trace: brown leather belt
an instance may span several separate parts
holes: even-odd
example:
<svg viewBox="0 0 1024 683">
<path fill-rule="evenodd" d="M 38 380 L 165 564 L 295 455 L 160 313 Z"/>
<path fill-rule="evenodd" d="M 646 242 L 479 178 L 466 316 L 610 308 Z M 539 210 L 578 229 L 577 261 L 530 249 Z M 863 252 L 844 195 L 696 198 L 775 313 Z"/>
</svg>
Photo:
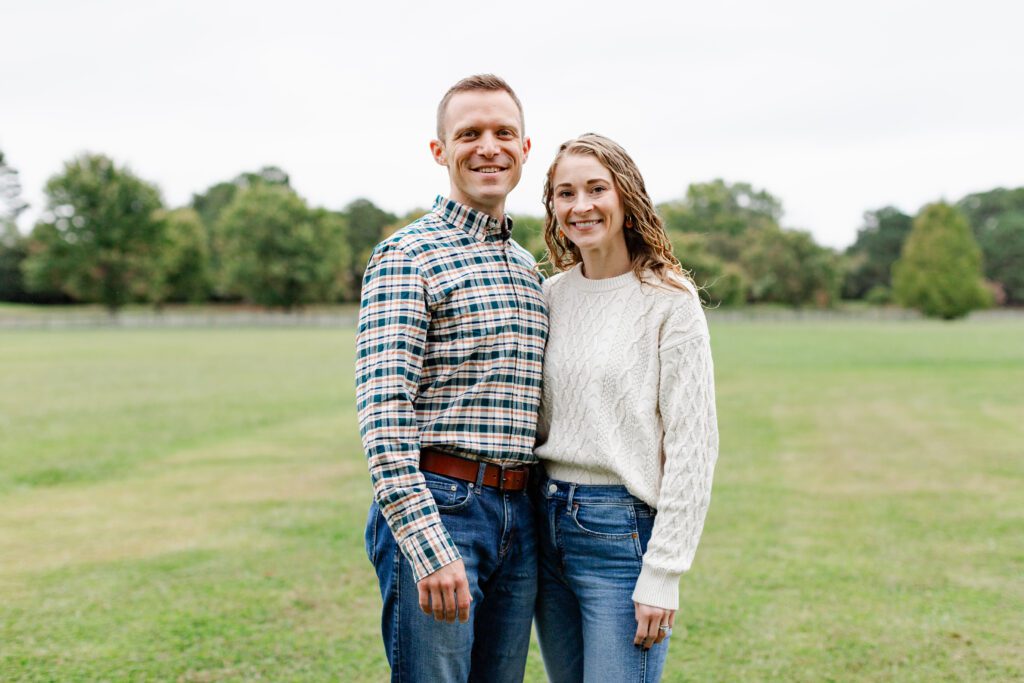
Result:
<svg viewBox="0 0 1024 683">
<path fill-rule="evenodd" d="M 477 482 L 480 462 L 452 455 L 430 448 L 423 448 L 420 454 L 420 469 L 429 472 L 469 482 Z M 509 468 L 488 463 L 485 468 L 483 484 L 503 491 L 516 492 L 526 489 L 529 480 L 530 466 L 520 465 Z"/>
</svg>

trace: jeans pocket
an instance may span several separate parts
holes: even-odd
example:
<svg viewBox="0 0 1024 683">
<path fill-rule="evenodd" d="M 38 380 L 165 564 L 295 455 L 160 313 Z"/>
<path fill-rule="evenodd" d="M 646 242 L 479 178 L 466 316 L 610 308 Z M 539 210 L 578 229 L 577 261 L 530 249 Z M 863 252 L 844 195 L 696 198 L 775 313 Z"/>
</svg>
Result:
<svg viewBox="0 0 1024 683">
<path fill-rule="evenodd" d="M 377 524 L 380 517 L 377 504 L 375 502 L 370 505 L 364 536 L 364 542 L 365 550 L 372 565 L 376 563 L 377 533 Z"/>
<path fill-rule="evenodd" d="M 431 492 L 439 511 L 449 513 L 460 511 L 469 505 L 473 498 L 473 487 L 471 483 L 434 473 L 423 471 L 427 489 Z"/>
<path fill-rule="evenodd" d="M 589 535 L 606 539 L 622 539 L 636 537 L 637 529 L 634 511 L 632 505 L 574 503 L 571 512 L 571 516 L 577 527 L 583 532 Z"/>
</svg>

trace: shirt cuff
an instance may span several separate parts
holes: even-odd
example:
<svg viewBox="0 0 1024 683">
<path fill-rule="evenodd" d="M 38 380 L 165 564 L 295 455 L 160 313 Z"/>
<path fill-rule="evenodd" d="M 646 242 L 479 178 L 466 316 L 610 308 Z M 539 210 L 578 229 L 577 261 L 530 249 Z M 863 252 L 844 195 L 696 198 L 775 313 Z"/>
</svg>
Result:
<svg viewBox="0 0 1024 683">
<path fill-rule="evenodd" d="M 436 524 L 416 532 L 407 537 L 401 545 L 402 551 L 412 566 L 414 574 L 414 578 L 417 582 L 428 575 L 462 558 L 443 524 Z"/>
<path fill-rule="evenodd" d="M 679 600 L 679 582 L 681 574 L 652 568 L 645 563 L 642 567 L 631 599 L 638 603 L 670 610 L 678 610 Z"/>
</svg>

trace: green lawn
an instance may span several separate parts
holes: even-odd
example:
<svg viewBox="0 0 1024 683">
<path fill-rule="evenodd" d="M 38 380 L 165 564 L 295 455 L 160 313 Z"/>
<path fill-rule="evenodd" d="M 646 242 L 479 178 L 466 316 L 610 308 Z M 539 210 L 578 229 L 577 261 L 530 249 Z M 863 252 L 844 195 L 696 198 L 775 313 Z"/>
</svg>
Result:
<svg viewBox="0 0 1024 683">
<path fill-rule="evenodd" d="M 361 545 L 369 488 L 355 421 L 352 380 L 353 332 L 344 329 L 0 332 L 0 681 L 380 681 L 388 677 L 377 627 L 380 594 Z M 664 681 L 1008 681 L 1024 676 L 1024 320 L 959 323 L 721 323 L 713 326 L 722 447 L 708 524 L 693 571 L 682 581 L 682 605 Z M 527 680 L 545 680 L 535 648 Z"/>
</svg>

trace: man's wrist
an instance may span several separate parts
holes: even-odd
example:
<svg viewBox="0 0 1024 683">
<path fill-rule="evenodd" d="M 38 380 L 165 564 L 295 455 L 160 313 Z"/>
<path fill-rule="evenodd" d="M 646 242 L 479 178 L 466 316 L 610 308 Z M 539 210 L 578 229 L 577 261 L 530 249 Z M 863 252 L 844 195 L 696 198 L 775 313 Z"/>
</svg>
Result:
<svg viewBox="0 0 1024 683">
<path fill-rule="evenodd" d="M 445 566 L 461 559 L 461 555 L 443 524 L 438 523 L 425 528 L 410 535 L 400 544 L 403 553 L 409 561 L 413 569 L 414 578 L 417 582 Z"/>
</svg>

